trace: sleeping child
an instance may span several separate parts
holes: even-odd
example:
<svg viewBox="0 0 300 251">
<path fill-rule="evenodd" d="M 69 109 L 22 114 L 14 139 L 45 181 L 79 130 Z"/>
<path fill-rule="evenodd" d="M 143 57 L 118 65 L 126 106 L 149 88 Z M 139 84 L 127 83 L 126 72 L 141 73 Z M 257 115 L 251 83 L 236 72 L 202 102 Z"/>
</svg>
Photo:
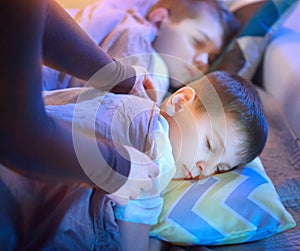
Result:
<svg viewBox="0 0 300 251">
<path fill-rule="evenodd" d="M 148 250 L 150 225 L 155 224 L 161 211 L 163 201 L 161 197 L 171 179 L 198 179 L 218 173 L 226 172 L 250 162 L 261 153 L 266 141 L 268 128 L 263 112 L 261 102 L 255 89 L 249 81 L 230 73 L 220 71 L 211 73 L 179 89 L 164 100 L 160 108 L 153 101 L 132 95 L 121 95 L 109 93 L 105 93 L 100 96 L 93 91 L 92 97 L 83 91 L 76 104 L 46 106 L 47 113 L 73 124 L 73 128 L 81 131 L 92 136 L 107 138 L 118 144 L 131 146 L 147 154 L 160 167 L 160 175 L 154 179 L 152 190 L 141 194 L 139 198 L 120 198 L 113 194 L 107 195 L 118 203 L 114 206 L 114 212 L 120 228 L 120 236 L 123 250 Z M 127 182 L 135 182 L 131 180 Z"/>
<path fill-rule="evenodd" d="M 176 81 L 177 77 L 187 83 L 199 76 L 199 71 L 205 74 L 210 64 L 237 31 L 238 24 L 226 7 L 220 1 L 212 0 L 186 0 L 132 1 L 100 0 L 80 10 L 69 9 L 69 12 L 73 17 L 98 45 L 113 58 L 127 64 L 143 66 L 151 73 L 156 71 L 167 77 L 168 71 L 173 71 L 172 60 L 167 60 L 164 55 L 171 55 L 182 60 L 182 65 L 179 70 L 169 73 L 177 76 L 170 81 L 173 88 L 178 88 L 181 84 Z M 47 67 L 43 68 L 43 84 L 44 90 L 60 89 L 72 86 L 83 86 L 82 81 L 71 77 Z M 154 89 L 160 93 L 157 102 L 161 102 L 169 87 L 169 79 L 155 74 L 153 81 L 155 84 Z M 143 53 L 144 57 L 126 57 Z M 186 62 L 194 66 L 186 65 Z"/>
</svg>

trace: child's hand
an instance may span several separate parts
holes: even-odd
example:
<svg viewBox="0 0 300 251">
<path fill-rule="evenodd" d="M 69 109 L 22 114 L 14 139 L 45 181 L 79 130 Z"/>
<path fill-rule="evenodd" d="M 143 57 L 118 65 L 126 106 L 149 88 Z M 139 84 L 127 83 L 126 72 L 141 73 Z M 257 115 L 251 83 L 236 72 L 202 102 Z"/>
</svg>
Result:
<svg viewBox="0 0 300 251">
<path fill-rule="evenodd" d="M 130 92 L 130 94 L 134 94 L 138 96 L 150 99 L 154 101 L 158 100 L 157 99 L 157 95 L 154 89 L 153 82 L 151 77 L 149 73 L 146 68 L 139 66 L 133 66 L 136 72 L 136 79 L 135 83 Z"/>
<path fill-rule="evenodd" d="M 123 186 L 114 193 L 106 195 L 111 199 L 117 203 L 122 205 L 127 203 L 128 199 L 137 199 L 140 195 L 142 191 L 149 191 L 152 187 L 153 183 L 152 179 L 158 176 L 159 170 L 157 166 L 148 156 L 132 147 L 125 146 L 129 154 L 131 163 L 131 167 L 128 179 Z"/>
</svg>

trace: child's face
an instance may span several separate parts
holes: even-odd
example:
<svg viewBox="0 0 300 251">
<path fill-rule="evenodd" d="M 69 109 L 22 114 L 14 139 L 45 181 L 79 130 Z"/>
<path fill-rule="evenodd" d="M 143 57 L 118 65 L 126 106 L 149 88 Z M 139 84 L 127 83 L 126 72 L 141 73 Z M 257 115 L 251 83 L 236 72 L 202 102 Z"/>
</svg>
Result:
<svg viewBox="0 0 300 251">
<path fill-rule="evenodd" d="M 191 102 L 184 105 L 176 112 L 167 119 L 170 127 L 170 137 L 177 170 L 174 179 L 184 179 L 199 178 L 230 170 L 239 164 L 238 152 L 242 137 L 235 120 L 228 115 L 215 115 L 204 112 L 200 112 L 195 102 Z"/>
<path fill-rule="evenodd" d="M 220 53 L 222 46 L 223 30 L 221 25 L 210 11 L 207 10 L 210 6 L 203 4 L 203 11 L 200 12 L 197 18 L 193 19 L 185 19 L 177 23 L 172 22 L 171 20 L 167 18 L 161 22 L 155 39 L 153 45 L 157 52 L 174 56 L 179 58 L 188 64 L 184 64 L 170 68 L 170 74 L 186 82 L 196 78 L 199 74 L 199 71 L 195 71 L 195 68 L 188 65 L 191 64 L 195 66 L 203 73 L 207 72 L 209 65 L 216 56 Z M 171 74 L 173 70 L 175 74 Z"/>
</svg>

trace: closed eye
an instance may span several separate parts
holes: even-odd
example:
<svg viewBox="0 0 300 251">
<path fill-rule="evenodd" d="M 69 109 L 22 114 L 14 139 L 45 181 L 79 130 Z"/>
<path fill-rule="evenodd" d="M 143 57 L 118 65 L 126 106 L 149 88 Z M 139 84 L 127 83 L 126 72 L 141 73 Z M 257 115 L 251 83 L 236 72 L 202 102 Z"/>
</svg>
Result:
<svg viewBox="0 0 300 251">
<path fill-rule="evenodd" d="M 211 151 L 212 150 L 210 140 L 209 141 L 208 137 L 206 137 L 206 146 L 209 151 Z"/>
<path fill-rule="evenodd" d="M 212 140 L 211 139 L 208 135 L 206 138 L 206 144 L 207 150 L 213 153 L 215 153 L 217 150 L 217 146 L 216 146 L 214 141 Z"/>
<path fill-rule="evenodd" d="M 203 40 L 195 39 L 194 38 L 193 43 L 195 47 L 195 48 L 200 49 L 198 48 L 203 48 L 205 45 L 205 41 Z"/>
</svg>

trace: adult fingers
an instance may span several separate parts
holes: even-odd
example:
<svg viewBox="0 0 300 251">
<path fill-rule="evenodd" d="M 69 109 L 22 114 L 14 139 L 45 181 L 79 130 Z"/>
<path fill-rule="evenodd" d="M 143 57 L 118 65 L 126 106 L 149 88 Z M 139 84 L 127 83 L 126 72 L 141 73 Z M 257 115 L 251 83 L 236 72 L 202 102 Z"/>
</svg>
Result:
<svg viewBox="0 0 300 251">
<path fill-rule="evenodd" d="M 151 179 L 147 179 L 143 182 L 143 186 L 142 184 L 141 190 L 146 192 L 151 190 L 153 186 L 153 180 Z"/>
<path fill-rule="evenodd" d="M 158 176 L 159 174 L 159 169 L 156 165 L 152 165 L 150 166 L 148 171 L 149 175 L 150 178 L 154 178 Z"/>
<path fill-rule="evenodd" d="M 149 98 L 152 100 L 156 102 L 157 100 L 157 95 L 153 85 L 152 80 L 149 76 L 145 76 L 144 85 L 144 87 Z"/>
</svg>

